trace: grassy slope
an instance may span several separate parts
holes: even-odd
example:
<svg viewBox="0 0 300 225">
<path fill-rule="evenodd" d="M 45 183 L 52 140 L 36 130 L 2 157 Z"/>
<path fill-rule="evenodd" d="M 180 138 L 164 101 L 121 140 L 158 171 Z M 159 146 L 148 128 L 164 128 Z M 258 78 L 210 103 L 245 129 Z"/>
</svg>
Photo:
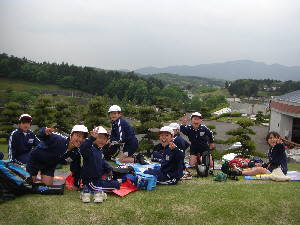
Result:
<svg viewBox="0 0 300 225">
<path fill-rule="evenodd" d="M 4 78 L 0 78 L 0 90 L 5 90 L 9 88 L 14 91 L 20 91 L 32 89 L 40 89 L 59 90 L 66 90 L 56 85 L 42 84 L 34 83 L 21 80 L 12 79 Z"/>
<path fill-rule="evenodd" d="M 291 182 L 277 183 L 270 181 L 247 181 L 242 179 L 239 181 L 228 181 L 225 183 L 213 182 L 211 176 L 207 178 L 195 178 L 190 181 L 184 181 L 175 186 L 158 186 L 156 190 L 152 191 L 140 191 L 130 194 L 123 198 L 109 195 L 107 201 L 99 205 L 93 203 L 87 204 L 83 204 L 79 199 L 79 192 L 66 191 L 64 195 L 60 196 L 25 195 L 13 200 L 0 205 L 0 224 L 80 224 L 194 224 L 300 224 L 300 182 Z M 289 164 L 291 170 L 300 170 L 300 164 Z M 0 149 L 6 151 L 6 145 L 1 144 Z"/>
</svg>

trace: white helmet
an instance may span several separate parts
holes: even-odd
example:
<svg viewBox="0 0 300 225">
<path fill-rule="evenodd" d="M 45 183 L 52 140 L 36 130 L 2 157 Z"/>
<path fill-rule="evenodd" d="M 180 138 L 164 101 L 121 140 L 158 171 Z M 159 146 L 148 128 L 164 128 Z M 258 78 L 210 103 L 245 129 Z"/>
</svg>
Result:
<svg viewBox="0 0 300 225">
<path fill-rule="evenodd" d="M 107 131 L 104 127 L 100 126 L 97 127 L 93 129 L 96 131 L 97 131 L 98 134 L 104 134 L 108 136 L 109 136 L 108 132 Z"/>
<path fill-rule="evenodd" d="M 113 112 L 121 112 L 121 108 L 117 105 L 113 105 L 109 108 L 108 113 Z"/>
<path fill-rule="evenodd" d="M 180 125 L 177 123 L 173 123 L 169 124 L 169 128 L 170 127 L 174 129 L 180 130 Z"/>
<path fill-rule="evenodd" d="M 193 116 L 196 116 L 202 118 L 202 114 L 198 112 L 195 112 L 191 114 L 191 120 Z"/>
<path fill-rule="evenodd" d="M 79 132 L 88 133 L 88 130 L 86 126 L 82 125 L 76 125 L 72 128 L 71 133 L 72 134 L 74 132 Z"/>
<path fill-rule="evenodd" d="M 167 126 L 163 126 L 158 133 L 160 134 L 164 132 L 168 132 L 169 133 L 173 136 L 174 136 L 174 132 L 172 127 Z"/>
</svg>

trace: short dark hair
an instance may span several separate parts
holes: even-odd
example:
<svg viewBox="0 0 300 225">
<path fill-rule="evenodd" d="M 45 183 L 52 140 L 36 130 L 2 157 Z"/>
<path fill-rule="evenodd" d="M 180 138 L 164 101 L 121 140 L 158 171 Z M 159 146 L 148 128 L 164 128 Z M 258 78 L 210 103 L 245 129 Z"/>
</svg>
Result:
<svg viewBox="0 0 300 225">
<path fill-rule="evenodd" d="M 22 117 L 19 121 L 19 123 L 32 123 L 32 119 L 31 119 L 27 117 Z"/>
<path fill-rule="evenodd" d="M 271 135 L 276 138 L 280 138 L 280 137 L 279 133 L 275 132 L 276 131 L 272 131 L 268 133 L 266 137 L 266 141 L 268 142 L 268 138 L 269 139 Z"/>
</svg>

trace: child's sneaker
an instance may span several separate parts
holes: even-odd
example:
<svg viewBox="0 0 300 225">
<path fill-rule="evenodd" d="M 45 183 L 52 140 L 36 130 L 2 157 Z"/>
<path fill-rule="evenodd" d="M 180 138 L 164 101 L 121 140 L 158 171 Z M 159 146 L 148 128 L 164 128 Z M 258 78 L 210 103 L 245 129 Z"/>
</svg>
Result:
<svg viewBox="0 0 300 225">
<path fill-rule="evenodd" d="M 102 191 L 98 191 L 100 192 L 95 192 L 94 195 L 94 203 L 102 203 L 104 199 L 103 196 Z"/>
<path fill-rule="evenodd" d="M 91 202 L 90 201 L 91 195 L 92 194 L 88 193 L 81 192 L 80 196 L 80 200 L 81 198 L 82 202 L 87 203 Z"/>
</svg>

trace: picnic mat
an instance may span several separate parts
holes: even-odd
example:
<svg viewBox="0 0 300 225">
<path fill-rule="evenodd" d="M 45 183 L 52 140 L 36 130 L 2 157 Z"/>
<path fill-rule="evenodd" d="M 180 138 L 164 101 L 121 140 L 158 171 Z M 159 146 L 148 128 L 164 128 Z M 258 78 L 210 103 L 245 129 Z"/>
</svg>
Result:
<svg viewBox="0 0 300 225">
<path fill-rule="evenodd" d="M 287 176 L 291 178 L 291 181 L 300 181 L 300 172 L 296 171 L 288 171 L 287 174 Z M 244 179 L 251 180 L 270 180 L 270 178 L 261 178 L 260 175 L 256 175 L 258 176 L 244 176 Z"/>
<path fill-rule="evenodd" d="M 115 162 L 117 165 L 122 166 L 130 166 L 134 168 L 135 172 L 140 173 L 142 173 L 148 169 L 153 168 L 159 168 L 161 165 L 157 163 L 151 163 L 146 165 L 142 165 L 137 163 L 122 163 L 117 159 L 116 158 Z"/>
</svg>

